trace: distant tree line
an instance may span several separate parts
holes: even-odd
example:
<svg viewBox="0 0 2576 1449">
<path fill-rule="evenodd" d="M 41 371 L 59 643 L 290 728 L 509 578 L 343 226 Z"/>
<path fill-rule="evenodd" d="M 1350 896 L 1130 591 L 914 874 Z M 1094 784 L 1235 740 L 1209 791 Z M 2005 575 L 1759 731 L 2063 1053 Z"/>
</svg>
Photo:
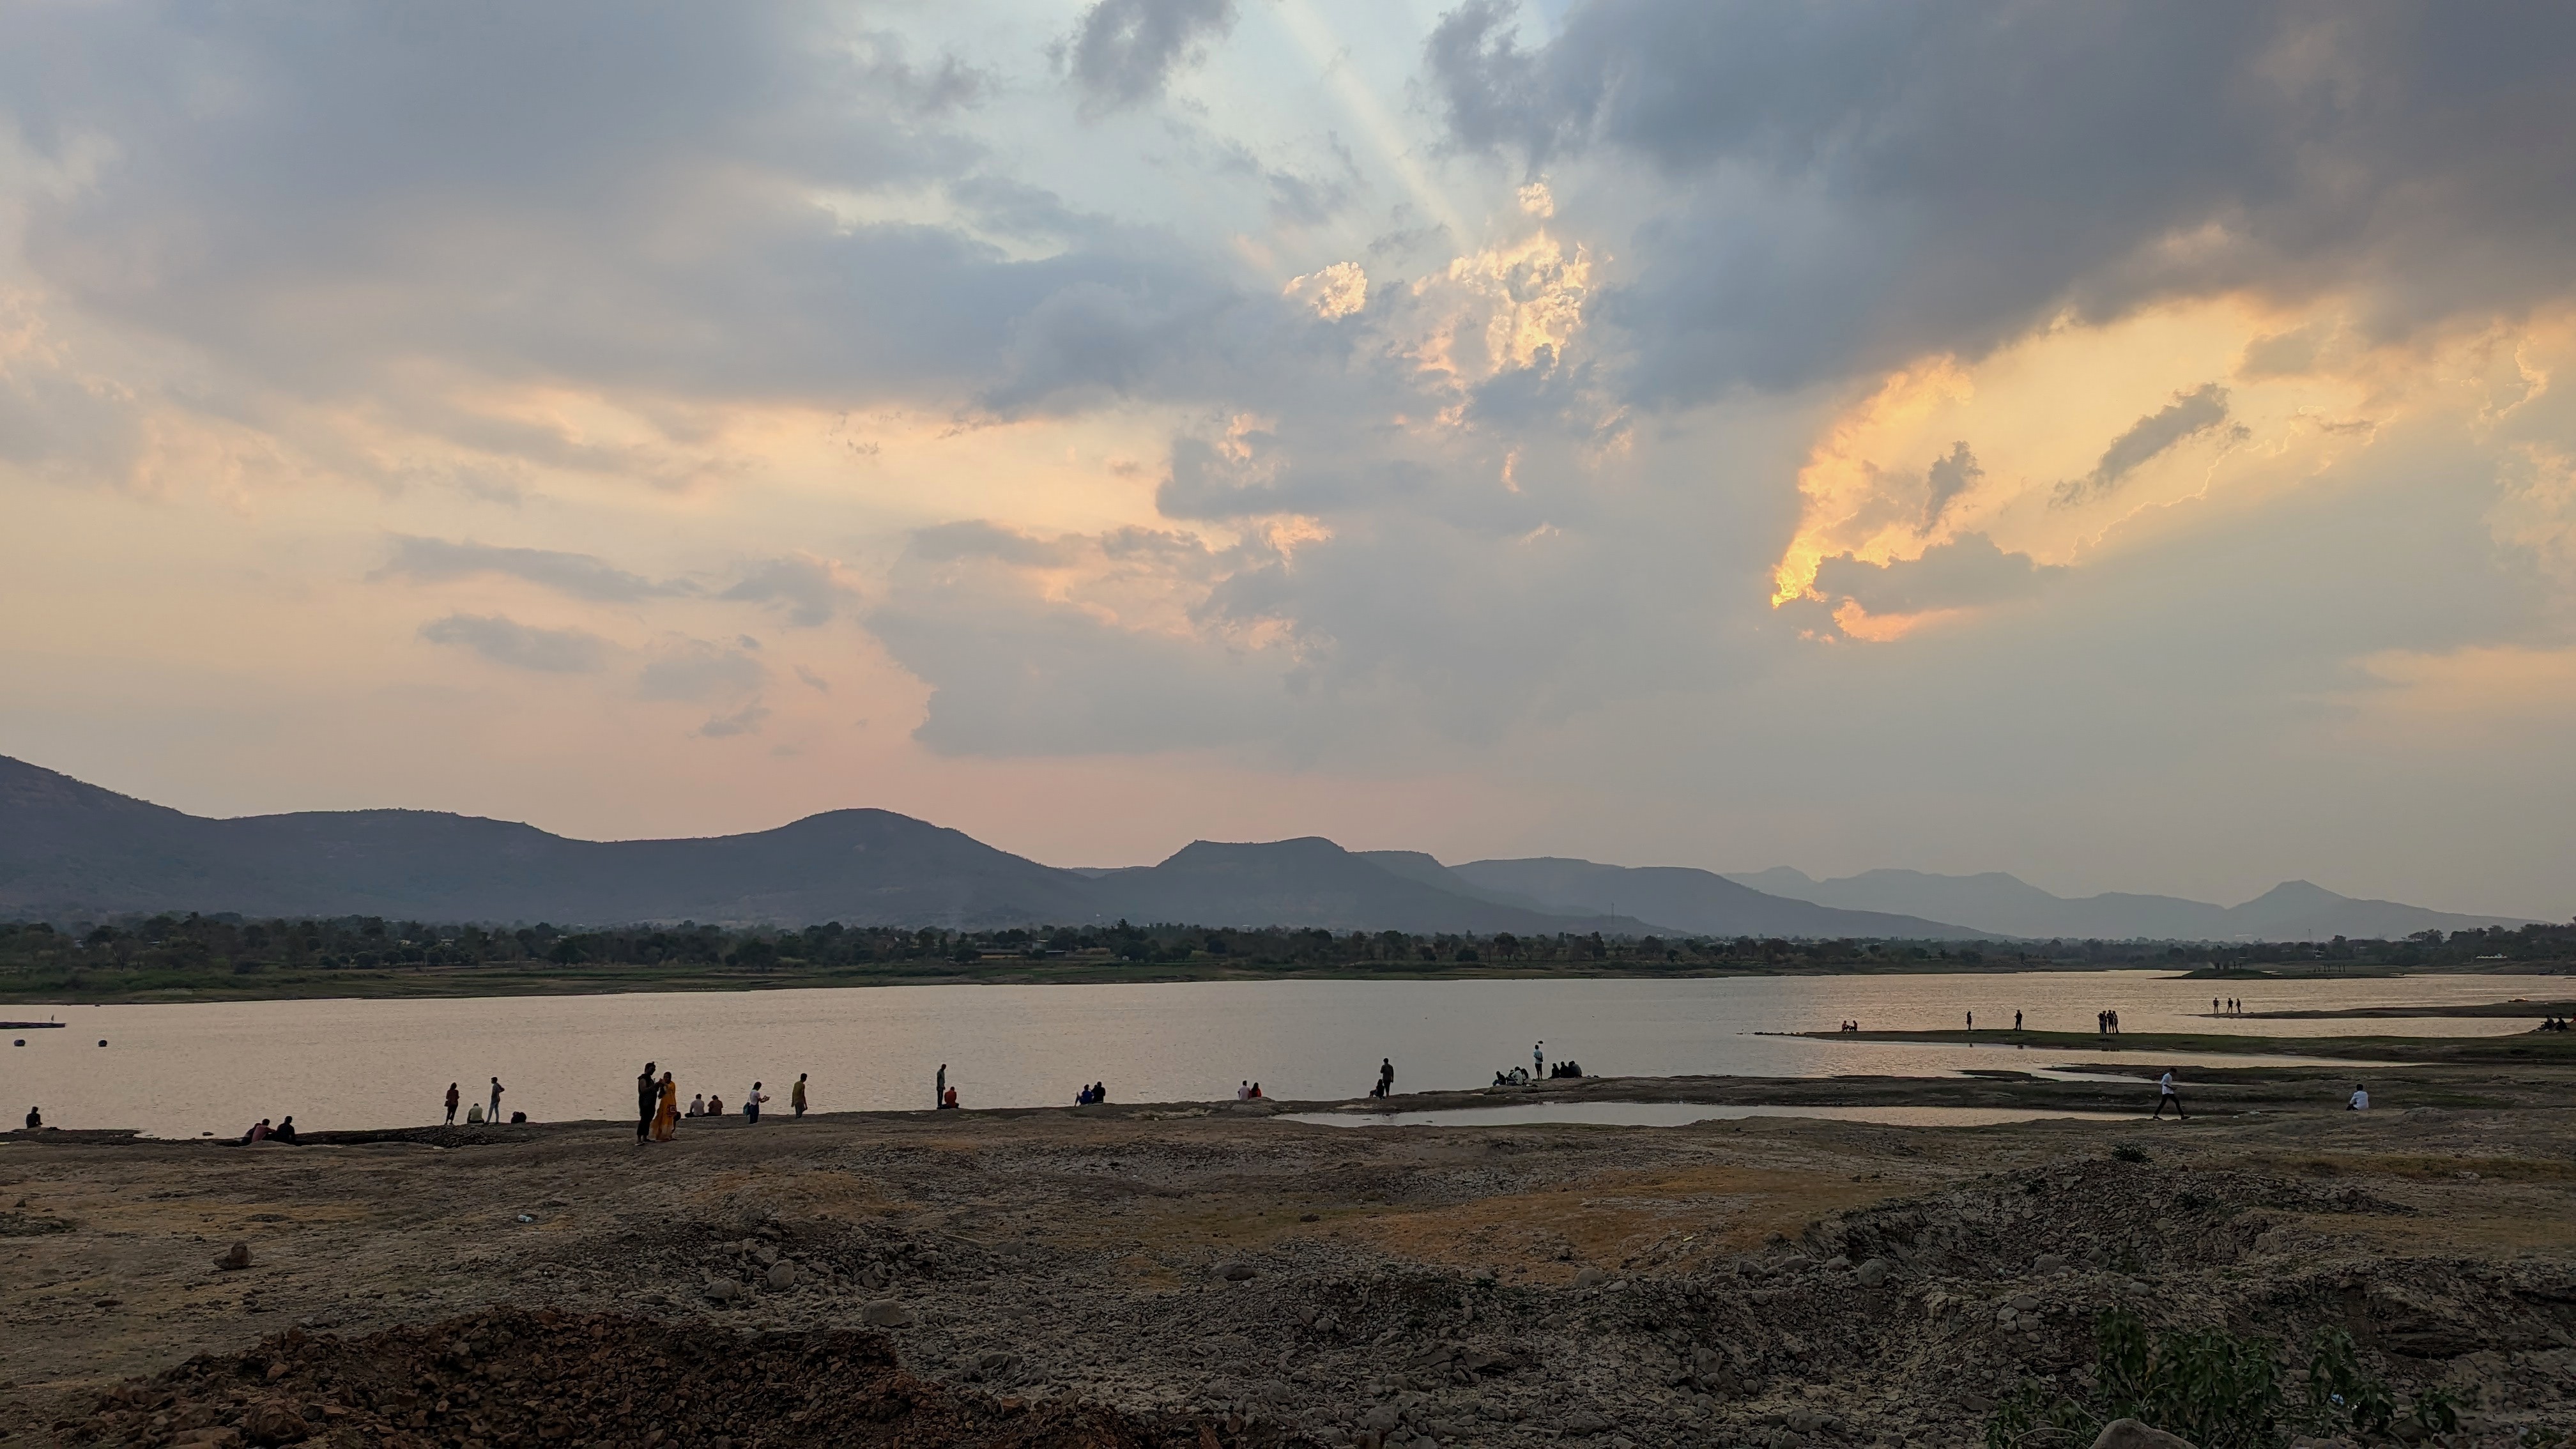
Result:
<svg viewBox="0 0 2576 1449">
<path fill-rule="evenodd" d="M 2318 962 L 2390 968 L 2565 963 L 2576 958 L 2576 924 L 2422 933 L 2400 940 L 2209 944 L 2082 941 L 1979 943 L 1891 940 L 1415 933 L 1129 924 L 975 931 L 826 924 L 800 929 L 683 924 L 605 928 L 430 923 L 357 917 L 249 920 L 233 915 L 164 914 L 96 923 L 0 922 L 0 974 L 65 981 L 96 972 L 132 984 L 135 976 L 457 968 L 659 968 L 670 972 L 813 973 L 965 977 L 1007 963 L 1090 962 L 1285 970 L 1380 969 L 1391 973 L 1463 967 L 1658 970 L 2177 968 L 2315 969 Z"/>
</svg>

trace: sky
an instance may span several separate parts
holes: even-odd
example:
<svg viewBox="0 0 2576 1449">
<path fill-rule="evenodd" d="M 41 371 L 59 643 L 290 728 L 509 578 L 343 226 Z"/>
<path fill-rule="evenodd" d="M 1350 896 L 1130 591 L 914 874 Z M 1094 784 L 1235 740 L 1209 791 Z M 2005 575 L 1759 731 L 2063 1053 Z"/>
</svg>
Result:
<svg viewBox="0 0 2576 1449">
<path fill-rule="evenodd" d="M 1193 840 L 1306 836 L 1458 859 L 1545 854 L 1723 869 L 2010 871 L 2057 892 L 2165 891 L 2234 903 L 2287 878 L 2452 909 L 2568 919 L 2576 897 L 2576 9 L 2500 4 L 1333 0 L 369 7 L 98 2 L 0 7 L 0 752 L 204 815 L 404 805 L 516 819 L 588 839 L 732 833 L 849 805 L 902 810 L 1057 865 L 1149 863 Z"/>
</svg>

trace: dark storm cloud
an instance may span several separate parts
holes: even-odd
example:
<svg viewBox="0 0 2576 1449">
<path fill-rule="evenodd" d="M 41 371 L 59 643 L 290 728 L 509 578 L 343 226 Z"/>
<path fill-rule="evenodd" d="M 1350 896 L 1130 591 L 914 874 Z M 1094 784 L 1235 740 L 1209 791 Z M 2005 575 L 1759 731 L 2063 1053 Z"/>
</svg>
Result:
<svg viewBox="0 0 2576 1449">
<path fill-rule="evenodd" d="M 1078 214 L 1042 189 L 984 174 L 984 150 L 951 123 L 991 88 L 983 74 L 949 58 L 911 59 L 889 38 L 850 29 L 821 6 L 677 7 L 462 5 L 406 10 L 259 10 L 137 3 L 19 10 L 0 49 L 0 118 L 41 162 L 84 174 L 85 184 L 26 193 L 26 255 L 44 281 L 84 311 L 191 343 L 238 385 L 353 400 L 475 447 L 548 459 L 565 444 L 510 419 L 466 413 L 424 378 L 454 375 L 843 406 L 856 395 L 951 405 L 988 389 L 1033 404 L 1061 389 L 1062 358 L 1021 356 L 1039 335 L 1063 342 L 1059 315 L 1101 292 L 1155 315 L 1225 290 L 1205 264 L 1169 240 Z M 947 198 L 960 226 L 846 220 L 816 199 L 890 189 Z M 595 452 L 554 461 L 611 470 L 644 465 Z M 1044 238 L 1014 259 L 985 238 Z"/>
<path fill-rule="evenodd" d="M 606 640 L 578 629 L 548 629 L 520 624 L 506 617 L 470 615 L 457 613 L 421 626 L 419 636 L 429 642 L 466 648 L 492 663 L 537 673 L 594 673 L 603 667 L 610 648 Z"/>
<path fill-rule="evenodd" d="M 2107 493 L 2138 467 L 2188 439 L 2220 429 L 2229 418 L 2228 392 L 2221 384 L 2210 383 L 2186 393 L 2177 394 L 2171 404 L 2153 414 L 2142 417 L 2108 446 L 2095 468 L 2082 479 L 2060 484 L 2055 497 L 2061 503 L 2078 502 Z M 2239 426 L 2232 433 L 2241 437 L 2245 430 Z"/>
<path fill-rule="evenodd" d="M 1174 72 L 1196 62 L 1209 42 L 1222 38 L 1237 20 L 1234 0 L 1097 0 L 1081 17 L 1072 35 L 1058 45 L 1055 53 L 1083 94 L 1087 112 L 1103 114 L 1160 97 Z"/>
<path fill-rule="evenodd" d="M 1943 350 L 1976 353 L 2065 309 L 2100 317 L 2158 297 L 2252 287 L 2285 297 L 2351 287 L 2387 333 L 2462 313 L 2513 312 L 2567 293 L 2564 238 L 2576 220 L 2576 11 L 2560 6 L 2282 3 L 2200 6 L 2125 1 L 2071 6 L 2007 0 L 1921 5 L 1593 0 L 1542 46 L 1521 45 L 1499 0 L 1479 0 L 1446 15 L 1427 45 L 1426 64 L 1456 144 L 1514 155 L 1534 170 L 1591 151 L 1634 156 L 1659 173 L 1672 198 L 1640 231 L 1633 280 L 1602 303 L 1638 347 L 1631 385 L 1641 396 L 1683 402 L 1735 385 L 1790 386 Z"/>
</svg>

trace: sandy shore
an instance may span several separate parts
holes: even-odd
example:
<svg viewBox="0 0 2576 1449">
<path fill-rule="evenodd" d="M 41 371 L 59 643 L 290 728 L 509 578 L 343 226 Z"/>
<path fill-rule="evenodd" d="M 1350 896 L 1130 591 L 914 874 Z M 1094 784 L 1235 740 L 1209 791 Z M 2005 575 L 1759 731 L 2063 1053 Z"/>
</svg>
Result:
<svg viewBox="0 0 2576 1449">
<path fill-rule="evenodd" d="M 544 1374 L 598 1377 L 544 1343 L 575 1329 L 682 1363 L 735 1365 L 731 1389 L 607 1397 L 555 1437 L 571 1442 L 774 1443 L 1974 1444 L 1992 1404 L 2027 1376 L 2072 1375 L 2101 1308 L 2290 1337 L 2341 1324 L 2394 1385 L 2459 1387 L 2481 1444 L 2576 1429 L 2576 1067 L 2502 1060 L 2392 1070 L 2367 1115 L 2342 1112 L 2340 1080 L 2301 1069 L 2195 1073 L 2189 1124 L 2144 1121 L 2139 1085 L 2018 1079 L 1600 1080 L 1514 1097 L 2120 1109 L 2129 1117 L 1936 1130 L 1780 1118 L 1649 1129 L 1566 1126 L 1344 1129 L 1271 1120 L 1272 1108 L 1215 1105 L 832 1116 L 684 1128 L 679 1141 L 637 1149 L 628 1123 L 374 1135 L 281 1149 L 8 1133 L 0 1158 L 0 1311 L 9 1332 L 0 1419 L 23 1442 L 512 1442 Z M 861 1407 L 726 1419 L 810 1373 L 830 1333 L 834 1383 L 873 1373 Z M 1496 1101 L 1472 1093 L 1399 1098 L 1406 1109 Z M 424 1338 L 366 1336 L 465 1319 Z M 253 1266 L 215 1266 L 237 1241 Z"/>
</svg>

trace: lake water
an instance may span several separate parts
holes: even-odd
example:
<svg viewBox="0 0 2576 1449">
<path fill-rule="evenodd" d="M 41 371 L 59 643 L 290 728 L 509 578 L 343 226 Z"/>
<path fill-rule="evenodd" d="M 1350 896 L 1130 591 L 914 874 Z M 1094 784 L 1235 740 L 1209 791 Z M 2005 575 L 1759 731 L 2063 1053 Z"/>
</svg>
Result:
<svg viewBox="0 0 2576 1449">
<path fill-rule="evenodd" d="M 1912 1075 L 2100 1061 L 2083 1052 L 1815 1041 L 1757 1033 L 1829 1029 L 1848 1017 L 1871 1029 L 1953 1028 L 1973 1009 L 1981 1027 L 2005 1028 L 2018 1008 L 2031 1028 L 2090 1031 L 2095 1010 L 2116 1007 L 2130 1031 L 2221 1030 L 2274 1034 L 2482 1034 L 2529 1029 L 2508 1018 L 2273 1022 L 2208 1018 L 2210 995 L 2241 991 L 2251 1010 L 2549 999 L 2569 991 L 2564 978 L 2498 976 L 2215 983 L 2131 971 L 1958 976 L 1748 977 L 1672 980 L 1303 981 L 1041 986 L 943 986 L 433 1000 L 325 1000 L 163 1005 L 0 1007 L 11 1018 L 61 1017 L 69 1029 L 9 1032 L 0 1052 L 0 1107 L 11 1124 L 32 1103 L 57 1127 L 135 1127 L 156 1135 L 238 1134 L 253 1119 L 293 1114 L 307 1131 L 435 1122 L 449 1081 L 480 1102 L 494 1074 L 508 1087 L 503 1106 L 539 1121 L 629 1116 L 635 1075 L 648 1058 L 677 1073 L 683 1096 L 716 1092 L 731 1106 L 760 1078 L 780 1111 L 800 1071 L 818 1111 L 928 1108 L 941 1062 L 968 1107 L 1069 1104 L 1079 1084 L 1104 1079 L 1115 1102 L 1223 1099 L 1248 1078 L 1276 1099 L 1337 1100 L 1365 1093 L 1383 1056 L 1395 1060 L 1398 1092 L 1483 1086 L 1545 1038 L 1551 1063 L 1570 1056 L 1595 1075 Z"/>
</svg>

